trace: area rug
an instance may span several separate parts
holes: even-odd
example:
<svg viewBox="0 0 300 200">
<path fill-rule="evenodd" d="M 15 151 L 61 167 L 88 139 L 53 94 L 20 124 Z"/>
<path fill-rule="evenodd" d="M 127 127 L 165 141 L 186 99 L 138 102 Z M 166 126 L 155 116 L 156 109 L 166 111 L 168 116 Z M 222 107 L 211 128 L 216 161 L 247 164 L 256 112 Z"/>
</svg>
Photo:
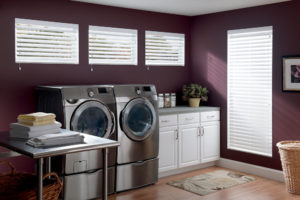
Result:
<svg viewBox="0 0 300 200">
<path fill-rule="evenodd" d="M 168 182 L 169 186 L 170 185 L 184 190 L 195 193 L 202 196 L 219 191 L 223 189 L 246 183 L 255 180 L 255 178 L 241 174 L 228 171 L 224 170 L 217 170 L 215 171 L 195 176 L 188 178 L 185 179 Z"/>
</svg>

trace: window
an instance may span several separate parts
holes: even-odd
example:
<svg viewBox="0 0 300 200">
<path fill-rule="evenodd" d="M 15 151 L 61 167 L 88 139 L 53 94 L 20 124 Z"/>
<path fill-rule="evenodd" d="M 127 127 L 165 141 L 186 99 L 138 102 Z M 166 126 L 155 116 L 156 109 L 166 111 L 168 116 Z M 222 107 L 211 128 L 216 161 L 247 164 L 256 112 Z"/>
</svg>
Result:
<svg viewBox="0 0 300 200">
<path fill-rule="evenodd" d="M 89 64 L 106 64 L 125 65 L 123 64 L 132 65 L 137 65 L 137 30 L 116 28 L 106 27 L 93 26 L 89 26 Z"/>
<path fill-rule="evenodd" d="M 183 34 L 173 33 L 146 31 L 146 45 L 145 43 L 146 48 L 145 57 L 146 55 L 145 61 L 146 59 L 146 65 L 165 65 L 180 66 L 184 66 L 185 62 L 185 35 Z"/>
<path fill-rule="evenodd" d="M 228 31 L 228 70 L 227 74 L 228 84 L 228 125 L 227 129 L 228 137 L 228 148 L 230 149 L 272 157 L 272 27 L 262 27 L 260 28 L 254 28 Z"/>
<path fill-rule="evenodd" d="M 74 64 L 79 64 L 78 47 L 78 25 L 74 24 L 61 23 L 36 20 L 21 19 L 15 18 L 15 59 L 16 63 L 53 63 Z"/>
</svg>

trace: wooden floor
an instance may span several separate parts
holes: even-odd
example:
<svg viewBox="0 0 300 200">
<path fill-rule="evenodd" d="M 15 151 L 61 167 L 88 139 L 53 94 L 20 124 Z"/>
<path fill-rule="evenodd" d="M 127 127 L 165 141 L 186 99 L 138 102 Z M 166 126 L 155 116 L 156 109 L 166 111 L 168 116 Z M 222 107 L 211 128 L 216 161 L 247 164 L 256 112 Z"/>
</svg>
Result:
<svg viewBox="0 0 300 200">
<path fill-rule="evenodd" d="M 239 185 L 229 188 L 204 196 L 200 196 L 193 193 L 189 192 L 167 185 L 166 183 L 172 180 L 182 179 L 204 173 L 225 168 L 213 167 L 204 169 L 198 170 L 182 174 L 162 178 L 154 185 L 149 186 L 129 191 L 123 192 L 109 196 L 109 200 L 300 200 L 300 195 L 292 195 L 287 192 L 284 183 L 278 182 L 263 178 L 252 175 L 256 180 L 248 183 Z"/>
</svg>

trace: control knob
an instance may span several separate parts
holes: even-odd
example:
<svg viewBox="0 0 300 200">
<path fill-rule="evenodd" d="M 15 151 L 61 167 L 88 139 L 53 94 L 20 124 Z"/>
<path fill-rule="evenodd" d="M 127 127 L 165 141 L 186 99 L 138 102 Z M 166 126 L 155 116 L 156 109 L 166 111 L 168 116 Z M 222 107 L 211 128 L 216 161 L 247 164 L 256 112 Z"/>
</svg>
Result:
<svg viewBox="0 0 300 200">
<path fill-rule="evenodd" d="M 136 90 L 136 94 L 139 95 L 141 94 L 141 92 L 140 88 L 136 87 L 135 90 Z"/>
<path fill-rule="evenodd" d="M 93 91 L 89 91 L 88 94 L 88 96 L 92 98 L 95 94 Z"/>
</svg>

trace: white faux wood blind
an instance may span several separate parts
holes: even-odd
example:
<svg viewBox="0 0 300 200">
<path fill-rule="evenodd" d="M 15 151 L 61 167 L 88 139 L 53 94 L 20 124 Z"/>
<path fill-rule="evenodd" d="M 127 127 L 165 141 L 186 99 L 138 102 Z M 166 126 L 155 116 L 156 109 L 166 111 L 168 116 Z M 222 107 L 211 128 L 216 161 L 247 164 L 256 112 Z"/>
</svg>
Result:
<svg viewBox="0 0 300 200">
<path fill-rule="evenodd" d="M 123 64 L 130 65 L 137 65 L 137 30 L 130 29 L 114 28 L 109 27 L 89 26 L 89 64 L 106 64 L 125 65 Z"/>
<path fill-rule="evenodd" d="M 176 33 L 158 32 L 150 31 L 146 31 L 145 39 L 146 41 L 145 48 L 146 65 L 161 65 L 180 66 L 184 66 L 185 62 L 185 35 L 183 34 Z"/>
<path fill-rule="evenodd" d="M 74 64 L 79 64 L 78 47 L 79 46 L 78 39 L 78 25 L 66 23 L 52 22 L 37 20 L 22 19 L 16 18 L 15 21 L 15 59 L 16 63 L 51 63 Z"/>
<path fill-rule="evenodd" d="M 227 77 L 228 81 L 228 131 L 228 148 L 230 149 L 252 153 L 267 156 L 272 156 L 272 27 L 257 28 L 234 30 L 228 31 L 228 73 Z"/>
</svg>

